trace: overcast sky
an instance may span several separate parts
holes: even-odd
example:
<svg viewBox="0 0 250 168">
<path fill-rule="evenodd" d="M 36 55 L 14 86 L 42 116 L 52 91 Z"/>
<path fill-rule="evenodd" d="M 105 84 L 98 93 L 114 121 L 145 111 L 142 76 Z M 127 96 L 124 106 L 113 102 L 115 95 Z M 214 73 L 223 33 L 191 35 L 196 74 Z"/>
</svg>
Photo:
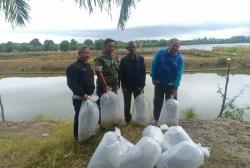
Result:
<svg viewBox="0 0 250 168">
<path fill-rule="evenodd" d="M 119 13 L 119 9 L 113 7 L 112 15 L 112 19 L 105 11 L 101 13 L 97 8 L 94 13 L 90 15 L 84 9 L 80 9 L 74 2 L 74 0 L 30 0 L 31 10 L 30 14 L 31 18 L 30 23 L 24 28 L 17 28 L 13 30 L 10 24 L 6 23 L 2 14 L 0 14 L 0 42 L 5 42 L 9 41 L 18 42 L 28 42 L 34 38 L 38 38 L 42 41 L 46 39 L 51 39 L 57 42 L 65 39 L 69 40 L 73 38 L 81 42 L 88 38 L 94 39 L 110 37 L 125 41 L 137 39 L 159 39 L 163 38 L 168 39 L 174 37 L 182 39 L 190 39 L 207 36 L 208 37 L 227 38 L 236 35 L 250 35 L 250 17 L 249 12 L 250 0 L 160 0 L 141 0 L 137 5 L 136 9 L 133 9 L 125 31 L 116 30 Z"/>
</svg>

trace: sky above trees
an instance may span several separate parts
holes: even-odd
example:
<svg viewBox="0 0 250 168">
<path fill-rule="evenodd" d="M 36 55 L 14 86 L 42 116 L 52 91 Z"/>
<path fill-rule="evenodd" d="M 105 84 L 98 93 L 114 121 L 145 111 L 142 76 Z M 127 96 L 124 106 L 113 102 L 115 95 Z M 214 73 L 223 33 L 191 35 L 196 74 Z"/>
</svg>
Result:
<svg viewBox="0 0 250 168">
<path fill-rule="evenodd" d="M 87 11 L 81 9 L 71 0 L 46 0 L 40 1 L 34 0 L 30 0 L 31 12 L 30 14 L 31 18 L 30 23 L 24 28 L 17 28 L 13 30 L 10 24 L 5 22 L 3 17 L 0 13 L 0 42 L 14 41 L 17 42 L 27 42 L 34 38 L 45 39 L 52 39 L 56 41 L 67 39 L 75 38 L 80 41 L 83 41 L 87 38 L 98 39 L 99 36 L 92 34 L 99 34 L 102 39 L 107 31 L 111 33 L 108 35 L 119 40 L 129 40 L 124 37 L 135 39 L 147 38 L 148 33 L 153 38 L 167 38 L 176 37 L 184 39 L 189 39 L 201 37 L 217 37 L 225 38 L 237 35 L 250 35 L 250 15 L 248 15 L 248 10 L 250 3 L 248 0 L 232 0 L 228 1 L 224 0 L 180 0 L 176 1 L 164 0 L 141 0 L 137 5 L 136 9 L 132 9 L 132 13 L 130 18 L 127 23 L 126 30 L 122 32 L 116 29 L 119 15 L 119 9 L 115 8 L 112 9 L 112 19 L 105 11 L 101 13 L 99 9 L 96 8 L 93 14 L 89 15 Z M 92 31 L 91 37 L 86 34 Z M 76 35 L 74 32 L 83 32 Z M 127 32 L 130 36 L 125 35 Z M 135 32 L 143 32 L 138 34 Z"/>
</svg>

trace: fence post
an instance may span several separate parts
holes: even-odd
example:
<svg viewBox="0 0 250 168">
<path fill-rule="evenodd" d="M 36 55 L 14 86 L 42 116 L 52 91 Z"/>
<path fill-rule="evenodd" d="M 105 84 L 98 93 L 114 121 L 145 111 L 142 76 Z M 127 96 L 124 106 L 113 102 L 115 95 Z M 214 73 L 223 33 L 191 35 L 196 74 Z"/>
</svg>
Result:
<svg viewBox="0 0 250 168">
<path fill-rule="evenodd" d="M 229 58 L 227 58 L 227 74 L 225 88 L 224 95 L 223 96 L 223 100 L 220 113 L 219 116 L 220 117 L 222 117 L 222 113 L 223 113 L 225 107 L 225 103 L 226 99 L 228 86 L 229 78 L 231 63 L 231 59 Z"/>
<path fill-rule="evenodd" d="M 1 99 L 1 94 L 0 96 L 0 105 L 1 111 L 2 121 L 5 122 L 4 109 Z"/>
</svg>

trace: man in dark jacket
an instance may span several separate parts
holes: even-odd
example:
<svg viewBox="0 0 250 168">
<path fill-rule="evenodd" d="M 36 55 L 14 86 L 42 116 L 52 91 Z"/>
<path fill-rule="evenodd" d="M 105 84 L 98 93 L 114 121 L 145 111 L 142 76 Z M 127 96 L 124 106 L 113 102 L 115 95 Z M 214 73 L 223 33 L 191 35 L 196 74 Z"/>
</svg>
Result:
<svg viewBox="0 0 250 168">
<path fill-rule="evenodd" d="M 93 94 L 95 89 L 94 80 L 94 72 L 91 67 L 91 66 L 88 62 L 88 61 L 90 57 L 90 52 L 89 48 L 83 47 L 79 49 L 78 54 L 79 55 L 78 59 L 67 68 L 66 72 L 67 80 L 67 84 L 73 93 L 73 104 L 75 112 L 74 123 L 74 142 L 78 141 L 77 140 L 78 134 L 78 118 L 80 109 L 82 102 L 86 100 L 90 97 L 89 96 Z"/>
<path fill-rule="evenodd" d="M 124 110 L 125 120 L 127 124 L 131 121 L 130 106 L 131 108 L 131 97 L 133 92 L 134 98 L 135 98 L 140 94 L 143 89 L 145 85 L 146 72 L 145 68 L 144 57 L 143 57 L 136 53 L 136 44 L 132 41 L 128 43 L 127 50 L 128 48 L 129 53 L 121 59 L 121 62 L 119 68 L 119 77 L 121 82 L 121 86 L 123 91 L 124 99 Z"/>
<path fill-rule="evenodd" d="M 153 84 L 155 85 L 154 96 L 154 117 L 156 121 L 158 121 L 163 103 L 164 97 L 165 95 L 165 99 L 169 99 L 172 94 L 176 100 L 177 98 L 177 90 L 179 86 L 184 68 L 184 62 L 180 53 L 179 54 L 180 41 L 177 39 L 171 39 L 170 42 L 169 46 L 167 49 L 163 49 L 157 52 L 157 53 L 153 59 L 152 62 L 150 76 L 151 74 Z"/>
</svg>

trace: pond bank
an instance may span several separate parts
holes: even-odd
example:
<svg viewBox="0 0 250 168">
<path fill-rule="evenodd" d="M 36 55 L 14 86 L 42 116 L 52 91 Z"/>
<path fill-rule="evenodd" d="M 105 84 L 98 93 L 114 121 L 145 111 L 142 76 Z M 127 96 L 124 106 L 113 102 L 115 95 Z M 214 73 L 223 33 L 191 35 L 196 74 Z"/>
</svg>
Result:
<svg viewBox="0 0 250 168">
<path fill-rule="evenodd" d="M 80 144 L 76 146 L 72 145 L 72 121 L 47 121 L 42 119 L 26 122 L 14 122 L 0 123 L 0 159 L 1 157 L 0 167 L 8 168 L 23 167 L 71 167 L 75 168 L 82 167 L 86 167 L 88 162 L 100 141 L 104 133 L 99 132 L 87 142 Z M 187 120 L 181 120 L 180 123 L 192 138 L 193 140 L 211 148 L 211 158 L 205 160 L 205 164 L 201 168 L 210 168 L 214 167 L 227 168 L 247 168 L 250 164 L 250 123 L 243 123 L 231 120 L 223 119 L 206 120 L 192 119 Z M 141 137 L 143 128 L 132 125 L 126 127 L 123 123 L 120 127 L 123 136 L 135 144 Z M 42 136 L 43 133 L 48 133 L 48 136 Z"/>
</svg>

